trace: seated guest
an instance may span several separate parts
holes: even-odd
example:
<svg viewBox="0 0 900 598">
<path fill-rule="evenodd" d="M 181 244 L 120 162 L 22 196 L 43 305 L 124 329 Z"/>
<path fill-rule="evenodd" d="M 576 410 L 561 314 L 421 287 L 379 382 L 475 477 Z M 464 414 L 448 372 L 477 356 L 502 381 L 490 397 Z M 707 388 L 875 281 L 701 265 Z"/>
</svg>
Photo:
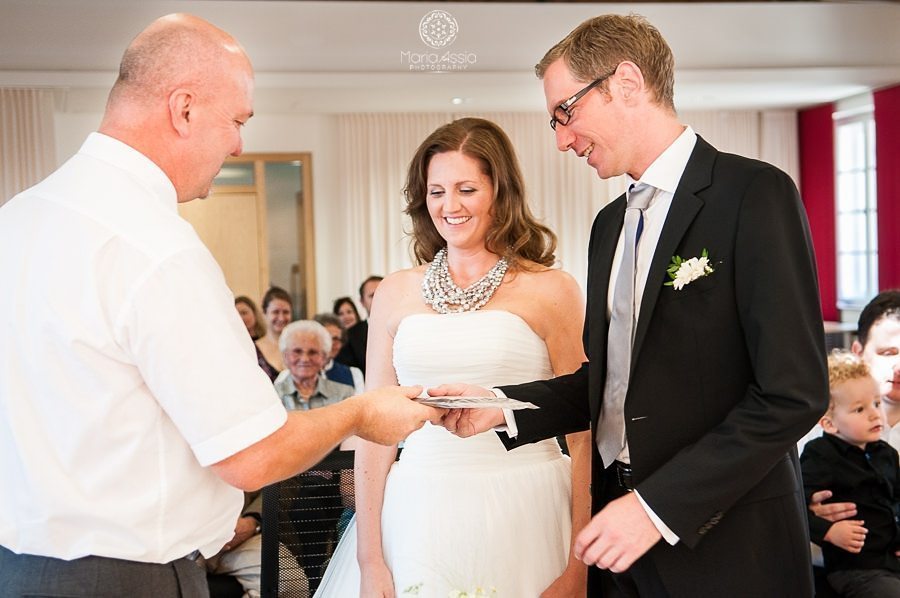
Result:
<svg viewBox="0 0 900 598">
<path fill-rule="evenodd" d="M 860 357 L 870 368 L 873 376 L 881 388 L 887 421 L 886 431 L 884 438 L 896 449 L 900 452 L 900 288 L 881 292 L 867 304 L 859 316 L 857 338 L 852 345 L 851 350 Z"/>
<path fill-rule="evenodd" d="M 262 540 L 261 531 L 262 491 L 245 492 L 244 507 L 236 523 L 233 539 L 229 540 L 218 554 L 204 562 L 207 571 L 214 574 L 232 576 L 240 583 L 244 590 L 244 598 L 258 598 L 260 594 L 261 554 Z M 302 568 L 298 568 L 293 556 L 284 545 L 279 543 L 279 562 L 288 566 L 279 566 L 279 590 L 278 594 L 280 598 L 309 598 L 309 583 Z"/>
<path fill-rule="evenodd" d="M 309 410 L 337 403 L 355 394 L 353 386 L 334 382 L 321 374 L 331 350 L 332 337 L 321 324 L 312 320 L 294 321 L 283 328 L 279 342 L 287 369 L 279 375 L 275 382 L 276 390 L 287 410 Z M 310 591 L 314 593 L 337 541 L 337 526 L 344 508 L 339 483 L 340 473 L 314 469 L 297 477 L 298 487 L 294 488 L 296 504 L 301 505 L 304 515 L 294 536 L 296 540 L 288 543 L 290 548 L 299 544 L 297 558 L 309 578 Z"/>
<path fill-rule="evenodd" d="M 346 333 L 338 317 L 328 313 L 319 313 L 313 319 L 323 325 L 331 337 L 332 345 L 325 368 L 325 375 L 330 380 L 353 386 L 357 395 L 364 391 L 363 373 L 358 368 L 345 365 L 335 360 L 344 343 L 344 337 Z"/>
<path fill-rule="evenodd" d="M 366 367 L 366 350 L 368 334 L 368 320 L 362 320 L 347 330 L 347 342 L 337 357 L 337 361 L 360 369 L 365 375 Z M 359 288 L 360 302 L 365 309 L 367 314 L 371 312 L 371 307 L 375 292 L 383 277 L 372 275 L 365 279 Z"/>
<path fill-rule="evenodd" d="M 900 289 L 881 291 L 863 309 L 858 317 L 857 338 L 852 344 L 851 351 L 862 359 L 869 367 L 876 382 L 880 385 L 887 423 L 882 438 L 900 452 Z M 833 522 L 856 515 L 854 505 L 850 503 L 822 502 L 831 498 L 831 493 L 826 490 L 816 494 L 810 507 L 820 517 L 826 518 Z M 821 427 L 817 425 L 801 442 L 805 442 L 812 438 L 821 435 Z M 802 445 L 798 445 L 798 450 L 802 452 Z"/>
<path fill-rule="evenodd" d="M 258 361 L 260 366 L 274 382 L 278 374 L 285 369 L 279 344 L 279 339 L 283 329 L 293 319 L 293 304 L 291 296 L 282 288 L 273 286 L 265 294 L 262 301 L 262 307 L 268 330 L 265 335 L 256 341 Z"/>
<path fill-rule="evenodd" d="M 249 297 L 241 295 L 234 298 L 234 304 L 256 347 L 257 362 L 273 383 L 279 372 L 265 359 L 256 341 L 266 335 L 267 329 L 264 321 L 260 314 L 256 304 Z"/>
<path fill-rule="evenodd" d="M 255 341 L 265 335 L 266 331 L 266 327 L 264 322 L 255 303 L 248 296 L 239 296 L 234 299 L 235 306 L 251 337 Z"/>
<path fill-rule="evenodd" d="M 340 319 L 342 327 L 346 330 L 358 323 L 361 319 L 360 315 L 355 304 L 351 298 L 345 296 L 335 299 L 333 306 L 333 313 Z"/>
<path fill-rule="evenodd" d="M 820 420 L 824 435 L 807 443 L 800 458 L 806 498 L 810 499 L 815 492 L 828 488 L 837 501 L 853 501 L 859 513 L 855 518 L 832 522 L 809 513 L 810 538 L 822 547 L 828 584 L 842 596 L 865 597 L 900 596 L 900 523 L 900 459 L 897 451 L 881 438 L 886 422 L 881 403 L 881 391 L 868 366 L 852 353 L 837 351 L 828 358 L 830 395 L 829 408 Z"/>
<path fill-rule="evenodd" d="M 291 323 L 284 327 L 279 342 L 284 362 L 288 367 L 276 378 L 275 387 L 286 408 L 290 410 L 306 410 L 336 403 L 354 394 L 353 386 L 332 381 L 321 375 L 331 350 L 332 338 L 324 326 L 312 320 L 299 320 Z"/>
<path fill-rule="evenodd" d="M 864 308 L 859 315 L 857 329 L 857 339 L 852 342 L 851 351 L 858 356 L 868 365 L 875 380 L 881 385 L 882 397 L 887 423 L 881 437 L 894 448 L 900 451 L 900 289 L 881 291 Z M 856 516 L 856 506 L 851 502 L 823 502 L 832 498 L 831 490 L 826 489 L 814 494 L 809 508 L 818 516 L 835 522 Z M 822 428 L 818 424 L 798 442 L 798 452 L 802 453 L 805 443 L 822 435 Z M 823 562 L 820 548 L 813 544 L 813 563 L 820 567 Z"/>
</svg>

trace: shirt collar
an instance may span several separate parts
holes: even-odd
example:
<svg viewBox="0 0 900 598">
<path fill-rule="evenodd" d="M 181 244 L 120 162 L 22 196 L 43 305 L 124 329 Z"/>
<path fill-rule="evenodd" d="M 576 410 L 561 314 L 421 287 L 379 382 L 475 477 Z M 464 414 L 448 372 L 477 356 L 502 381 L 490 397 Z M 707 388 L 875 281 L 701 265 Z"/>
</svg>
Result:
<svg viewBox="0 0 900 598">
<path fill-rule="evenodd" d="M 299 392 L 289 371 L 285 370 L 287 374 L 283 380 L 276 380 L 276 385 L 280 386 L 280 393 L 284 396 L 291 396 L 298 404 L 302 402 L 310 402 L 315 399 L 322 397 L 328 397 L 325 391 L 326 377 L 320 373 L 317 379 L 316 389 L 310 397 L 306 401 L 302 401 Z"/>
<path fill-rule="evenodd" d="M 648 184 L 664 192 L 674 194 L 684 170 L 696 144 L 697 136 L 690 126 L 686 126 L 684 130 L 669 147 L 664 150 L 649 166 L 638 181 L 626 174 L 627 186 L 630 187 L 632 183 L 640 182 Z"/>
<path fill-rule="evenodd" d="M 137 180 L 139 184 L 147 189 L 150 195 L 158 199 L 162 205 L 173 212 L 177 212 L 177 194 L 173 184 L 166 174 L 151 160 L 146 156 L 132 147 L 117 139 L 98 132 L 92 132 L 83 144 L 79 152 L 110 164 L 126 172 Z"/>
<path fill-rule="evenodd" d="M 865 450 L 847 442 L 836 435 L 825 432 L 823 436 L 829 439 L 843 455 L 845 455 L 851 452 L 862 454 L 872 453 L 880 450 L 883 442 L 879 440 L 872 442 L 866 444 Z"/>
</svg>

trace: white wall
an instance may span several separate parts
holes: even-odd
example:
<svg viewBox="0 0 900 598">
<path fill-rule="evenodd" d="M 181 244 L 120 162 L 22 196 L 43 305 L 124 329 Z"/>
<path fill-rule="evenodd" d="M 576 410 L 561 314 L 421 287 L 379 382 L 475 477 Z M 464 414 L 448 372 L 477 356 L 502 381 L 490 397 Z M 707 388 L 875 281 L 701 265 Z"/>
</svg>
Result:
<svg viewBox="0 0 900 598">
<path fill-rule="evenodd" d="M 317 311 L 329 311 L 333 297 L 346 294 L 356 296 L 355 288 L 345 288 L 337 282 L 340 265 L 331 260 L 330 256 L 343 254 L 338 249 L 342 240 L 340 233 L 341 209 L 333 200 L 337 195 L 337 187 L 340 171 L 336 156 L 336 123 L 333 115 L 257 114 L 244 130 L 244 151 L 249 153 L 266 152 L 311 152 L 313 165 L 313 192 L 317 267 Z M 70 92 L 74 96 L 71 101 L 64 103 L 75 107 L 68 108 L 64 105 L 54 116 L 57 156 L 60 164 L 77 152 L 87 135 L 97 129 L 101 120 L 106 94 Z"/>
<path fill-rule="evenodd" d="M 95 113 L 65 113 L 57 112 L 54 116 L 56 143 L 57 160 L 60 165 L 77 152 L 89 133 L 97 130 L 103 113 L 99 111 Z"/>
</svg>

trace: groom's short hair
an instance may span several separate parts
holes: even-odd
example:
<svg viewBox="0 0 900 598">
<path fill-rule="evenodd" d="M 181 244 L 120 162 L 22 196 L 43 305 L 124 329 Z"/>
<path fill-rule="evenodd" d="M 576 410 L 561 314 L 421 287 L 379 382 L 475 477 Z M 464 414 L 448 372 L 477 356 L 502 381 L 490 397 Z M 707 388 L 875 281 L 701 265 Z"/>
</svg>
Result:
<svg viewBox="0 0 900 598">
<path fill-rule="evenodd" d="M 622 61 L 631 61 L 639 67 L 658 104 L 674 111 L 674 59 L 671 49 L 659 31 L 644 17 L 636 14 L 626 15 L 606 14 L 586 20 L 548 51 L 535 68 L 536 76 L 542 80 L 548 67 L 561 57 L 575 78 L 587 83 L 614 71 Z M 599 89 L 606 90 L 606 82 L 600 84 Z"/>
</svg>

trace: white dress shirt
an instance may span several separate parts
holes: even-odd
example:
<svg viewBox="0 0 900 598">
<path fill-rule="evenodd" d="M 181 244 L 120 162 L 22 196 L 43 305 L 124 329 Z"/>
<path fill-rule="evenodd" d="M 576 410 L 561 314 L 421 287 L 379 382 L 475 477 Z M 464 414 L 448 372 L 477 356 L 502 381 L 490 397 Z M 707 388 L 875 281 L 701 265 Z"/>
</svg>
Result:
<svg viewBox="0 0 900 598">
<path fill-rule="evenodd" d="M 15 552 L 69 559 L 94 555 L 162 564 L 198 550 L 210 557 L 231 537 L 242 506 L 243 493 L 223 482 L 209 467 L 276 431 L 286 420 L 286 412 L 267 377 L 257 366 L 254 346 L 233 306 L 233 298 L 220 269 L 189 223 L 178 216 L 175 188 L 162 171 L 142 154 L 111 137 L 92 133 L 79 152 L 45 181 L 15 197 L 0 210 L 0 314 L 0 512 L 0 544 Z"/>
<path fill-rule="evenodd" d="M 640 313 L 641 300 L 645 288 L 651 262 L 676 190 L 698 138 L 691 127 L 686 127 L 682 133 L 647 169 L 638 182 L 626 175 L 627 188 L 637 182 L 646 183 L 658 189 L 643 215 L 644 223 L 635 262 L 635 313 Z M 624 227 L 620 234 L 613 260 L 607 300 L 607 318 L 610 317 L 616 281 L 624 246 Z M 679 538 L 653 511 L 637 491 L 635 493 L 639 501 L 665 540 L 670 544 L 676 544 Z M 513 439 L 518 433 L 513 410 L 503 410 L 506 425 L 497 427 L 497 431 L 505 431 Z M 617 460 L 630 463 L 626 438 L 626 445 Z M 506 396 L 498 389 L 490 389 L 499 396 Z"/>
<path fill-rule="evenodd" d="M 651 263 L 676 190 L 698 138 L 691 127 L 686 127 L 682 133 L 646 170 L 638 181 L 626 174 L 627 189 L 634 183 L 645 183 L 657 189 L 648 207 L 643 214 L 643 227 L 635 260 L 635 310 L 639 322 L 642 297 L 644 292 Z M 611 316 L 613 298 L 624 247 L 624 227 L 622 228 L 613 260 L 607 300 L 607 318 Z M 635 491 L 640 503 L 663 537 L 669 544 L 674 545 L 680 538 L 662 521 L 640 495 Z M 630 463 L 629 450 L 626 436 L 626 443 L 617 460 Z"/>
<path fill-rule="evenodd" d="M 635 287 L 634 291 L 635 311 L 639 321 L 641 304 L 651 263 L 678 184 L 696 143 L 697 136 L 689 126 L 682 133 L 647 169 L 638 182 L 626 174 L 626 189 L 637 183 L 645 183 L 657 189 L 643 215 L 643 228 L 638 245 L 635 261 Z M 613 300 L 624 247 L 624 226 L 619 237 L 613 259 L 607 299 L 607 319 L 611 317 Z M 630 459 L 627 443 L 617 459 L 628 464 Z"/>
</svg>

